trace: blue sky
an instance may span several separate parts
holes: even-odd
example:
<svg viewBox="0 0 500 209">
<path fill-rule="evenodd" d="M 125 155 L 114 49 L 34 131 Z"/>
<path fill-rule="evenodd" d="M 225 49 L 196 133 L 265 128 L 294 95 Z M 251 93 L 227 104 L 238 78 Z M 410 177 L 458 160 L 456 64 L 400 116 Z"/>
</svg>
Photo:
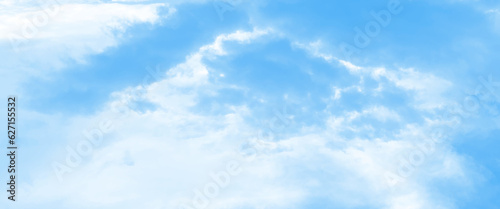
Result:
<svg viewBox="0 0 500 209">
<path fill-rule="evenodd" d="M 184 209 L 207 208 L 249 209 L 280 208 L 345 208 L 424 209 L 499 208 L 500 180 L 499 131 L 500 119 L 500 76 L 498 72 L 500 47 L 500 4 L 495 1 L 465 0 L 432 0 L 312 1 L 288 0 L 267 1 L 226 0 L 146 1 L 129 0 L 107 1 L 48 1 L 46 6 L 30 1 L 4 0 L 0 5 L 0 46 L 0 91 L 4 96 L 17 95 L 19 99 L 19 167 L 18 199 L 14 204 L 2 198 L 1 204 L 7 208 L 121 208 Z M 358 28 L 370 42 L 364 46 L 357 44 Z M 384 25 L 373 13 L 390 15 Z M 357 51 L 349 56 L 344 51 L 346 44 Z M 5 159 L 0 166 L 7 166 Z"/>
</svg>

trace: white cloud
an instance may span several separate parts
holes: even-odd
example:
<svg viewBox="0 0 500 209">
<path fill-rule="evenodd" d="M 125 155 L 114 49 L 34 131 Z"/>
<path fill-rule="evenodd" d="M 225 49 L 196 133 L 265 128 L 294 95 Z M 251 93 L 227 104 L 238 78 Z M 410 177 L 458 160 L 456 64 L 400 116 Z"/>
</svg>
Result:
<svg viewBox="0 0 500 209">
<path fill-rule="evenodd" d="M 293 136 L 277 141 L 266 141 L 261 153 L 251 162 L 246 161 L 238 150 L 248 140 L 255 144 L 259 129 L 250 125 L 248 118 L 254 113 L 244 104 L 238 106 L 227 104 L 228 109 L 216 115 L 198 113 L 193 110 L 200 96 L 216 93 L 220 87 L 213 85 L 211 78 L 221 74 L 204 63 L 206 59 L 216 60 L 220 56 L 227 55 L 224 43 L 234 41 L 245 45 L 264 37 L 273 31 L 255 29 L 251 31 L 239 31 L 218 36 L 213 43 L 203 46 L 199 50 L 188 56 L 184 62 L 168 70 L 163 80 L 146 85 L 132 87 L 116 93 L 105 109 L 93 116 L 78 120 L 78 125 L 108 119 L 113 121 L 114 131 L 104 136 L 105 142 L 94 151 L 87 161 L 78 167 L 60 185 L 52 172 L 38 175 L 31 186 L 25 186 L 24 196 L 28 201 L 21 203 L 27 208 L 57 200 L 65 200 L 61 207 L 80 208 L 176 208 L 182 203 L 190 203 L 195 193 L 193 189 L 202 189 L 211 180 L 208 173 L 223 170 L 227 161 L 234 160 L 240 163 L 243 170 L 241 174 L 231 178 L 231 183 L 212 199 L 208 208 L 239 208 L 243 207 L 266 208 L 290 208 L 305 201 L 316 194 L 326 195 L 340 206 L 374 206 L 386 208 L 432 208 L 436 205 L 448 205 L 446 201 L 430 197 L 428 167 L 433 165 L 432 178 L 452 178 L 465 176 L 461 159 L 449 153 L 445 146 L 436 145 L 438 155 L 428 157 L 426 163 L 417 169 L 421 175 L 409 176 L 393 190 L 386 180 L 386 172 L 398 170 L 398 159 L 416 149 L 413 139 L 426 135 L 428 127 L 407 125 L 397 135 L 380 138 L 342 137 L 338 130 L 370 129 L 370 125 L 354 126 L 353 121 L 371 118 L 381 121 L 401 121 L 401 116 L 395 111 L 380 105 L 370 105 L 359 111 L 353 111 L 329 117 L 326 127 L 315 127 L 313 131 L 299 131 Z M 412 71 L 387 71 L 377 70 L 377 78 L 386 78 L 400 88 L 411 91 L 426 91 L 426 87 L 415 81 L 427 79 L 428 85 L 437 81 L 431 76 Z M 132 107 L 136 101 L 152 103 L 157 107 L 146 111 L 136 111 L 132 108 L 128 114 L 116 116 L 119 107 Z M 352 73 L 365 73 L 366 68 L 357 68 Z"/>
<path fill-rule="evenodd" d="M 42 6 L 39 2 L 27 1 L 9 1 L 0 6 L 0 18 L 4 21 L 0 21 L 0 56 L 4 58 L 0 66 L 0 79 L 4 87 L 0 92 L 21 93 L 21 84 L 32 77 L 45 77 L 68 66 L 68 64 L 76 62 L 81 63 L 85 62 L 87 56 L 101 53 L 108 49 L 119 45 L 125 39 L 121 36 L 132 26 L 138 24 L 158 24 L 164 16 L 158 12 L 160 8 L 168 8 L 167 17 L 175 13 L 175 9 L 165 4 L 160 3 L 148 4 L 125 4 L 84 1 L 69 2 L 65 1 L 48 1 Z"/>
<path fill-rule="evenodd" d="M 451 89 L 452 85 L 451 82 L 428 73 L 423 73 L 410 68 L 406 69 L 401 68 L 397 71 L 391 71 L 381 68 L 372 68 L 372 76 L 376 79 L 384 77 L 398 87 L 415 93 L 416 107 L 423 109 L 430 109 L 441 108 L 447 105 L 447 100 L 445 96 L 446 92 Z"/>
<path fill-rule="evenodd" d="M 500 10 L 498 9 L 489 9 L 484 12 L 490 18 L 493 23 L 493 29 L 498 33 L 500 33 Z"/>
<path fill-rule="evenodd" d="M 369 76 L 379 82 L 379 86 L 374 91 L 381 92 L 384 81 L 380 78 L 385 78 L 393 85 L 406 91 L 412 91 L 412 95 L 414 95 L 415 102 L 414 106 L 420 109 L 426 110 L 430 110 L 443 107 L 447 105 L 445 95 L 451 88 L 453 84 L 449 81 L 429 73 L 421 72 L 411 68 L 399 68 L 395 70 L 388 69 L 384 67 L 362 67 L 348 61 L 340 59 L 333 55 L 324 52 L 326 47 L 320 40 L 309 44 L 294 43 L 291 45 L 297 46 L 314 56 L 325 60 L 326 62 L 342 66 L 346 69 L 353 75 L 359 76 L 361 80 L 365 76 Z"/>
<path fill-rule="evenodd" d="M 376 107 L 372 107 L 363 111 L 364 114 L 366 114 L 370 115 L 380 121 L 384 122 L 388 120 L 400 121 L 400 116 L 394 111 L 382 106 L 374 106 Z"/>
<path fill-rule="evenodd" d="M 106 119 L 111 120 L 116 131 L 105 136 L 107 143 L 94 152 L 89 163 L 82 165 L 71 175 L 67 175 L 63 184 L 55 183 L 55 174 L 48 178 L 48 182 L 57 185 L 55 189 L 68 192 L 52 196 L 42 195 L 46 189 L 52 190 L 53 186 L 36 180 L 27 195 L 33 198 L 27 205 L 63 198 L 68 200 L 64 203 L 76 207 L 84 201 L 91 207 L 101 207 L 116 206 L 129 201 L 135 202 L 137 208 L 144 205 L 136 198 L 146 198 L 137 190 L 141 186 L 133 180 L 148 176 L 149 181 L 159 182 L 147 187 L 149 199 L 163 207 L 175 208 L 185 199 L 189 200 L 193 195 L 192 188 L 203 186 L 204 182 L 195 179 L 207 180 L 207 174 L 214 168 L 220 167 L 220 164 L 241 157 L 235 150 L 247 139 L 252 138 L 255 132 L 247 127 L 243 118 L 249 115 L 248 109 L 244 106 L 230 106 L 225 114 L 215 116 L 194 114 L 189 108 L 197 103 L 198 96 L 216 89 L 210 82 L 210 70 L 204 63 L 203 59 L 220 55 L 219 51 L 206 50 L 211 46 L 218 45 L 222 51 L 224 42 L 235 41 L 246 43 L 265 35 L 260 29 L 248 32 L 238 32 L 220 35 L 214 43 L 201 47 L 199 51 L 186 57 L 186 61 L 167 71 L 165 79 L 145 86 L 139 86 L 114 93 L 115 100 L 110 102 L 105 110 L 97 115 L 84 120 L 90 122 Z M 237 197 L 226 192 L 229 196 L 213 202 L 212 208 L 219 204 L 223 204 L 227 207 L 257 200 L 280 204 L 285 199 L 297 197 L 298 193 L 284 189 L 278 185 L 272 190 L 283 193 L 278 196 L 252 196 L 249 192 L 245 198 Z M 158 106 L 157 110 L 150 110 L 145 112 L 130 110 L 127 114 L 117 116 L 118 107 L 130 107 L 137 101 L 148 102 Z M 104 185 L 111 185 L 96 192 L 91 192 L 95 186 Z M 249 189 L 258 190 L 257 185 L 245 185 Z M 82 179 L 88 179 L 87 183 L 82 184 Z M 135 204 L 127 203 L 126 207 L 131 207 Z M 138 125 L 137 121 L 148 121 Z M 170 163 L 158 163 L 163 160 Z M 288 192 L 290 196 L 283 196 Z"/>
<path fill-rule="evenodd" d="M 226 53 L 228 53 L 223 50 L 223 43 L 225 42 L 232 41 L 236 41 L 240 43 L 248 42 L 248 41 L 256 38 L 257 37 L 271 33 L 272 33 L 272 29 L 266 29 L 264 30 L 256 28 L 254 30 L 250 32 L 238 31 L 235 32 L 227 35 L 221 35 L 216 38 L 215 42 L 209 45 L 204 46 L 200 49 L 200 53 L 208 52 L 209 53 L 216 55 L 226 55 Z"/>
<path fill-rule="evenodd" d="M 3 13 L 0 16 L 4 20 L 0 26 L 1 33 L 0 37 L 0 41 L 6 43 L 10 43 L 13 50 L 18 50 L 18 53 L 9 52 L 14 55 L 13 58 L 18 58 L 22 52 L 28 60 L 35 64 L 46 63 L 52 63 L 51 67 L 67 58 L 83 62 L 86 55 L 102 53 L 105 49 L 115 46 L 119 43 L 120 35 L 129 27 L 135 24 L 142 23 L 156 24 L 160 18 L 157 9 L 166 6 L 165 4 L 138 4 L 132 5 L 112 3 L 88 4 L 76 3 L 60 4 L 56 3 L 45 7 L 38 7 L 34 6 L 23 9 L 14 13 Z M 176 10 L 171 8 L 169 16 Z M 50 48 L 50 52 L 45 51 Z"/>
</svg>

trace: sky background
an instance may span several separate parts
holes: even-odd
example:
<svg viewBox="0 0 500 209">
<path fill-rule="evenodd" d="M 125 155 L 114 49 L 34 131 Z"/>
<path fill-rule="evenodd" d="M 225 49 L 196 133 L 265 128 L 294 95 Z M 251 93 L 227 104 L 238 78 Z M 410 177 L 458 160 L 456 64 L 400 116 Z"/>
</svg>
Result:
<svg viewBox="0 0 500 209">
<path fill-rule="evenodd" d="M 15 204 L 7 200 L 7 191 L 2 197 L 1 208 L 76 209 L 100 208 L 113 209 L 193 209 L 197 208 L 232 209 L 311 209 L 336 208 L 425 209 L 500 208 L 500 140 L 500 58 L 500 2 L 491 0 L 354 0 L 350 1 L 282 0 L 215 0 L 153 1 L 139 0 L 96 1 L 92 0 L 54 1 L 2 0 L 0 5 L 0 92 L 6 101 L 9 94 L 18 96 L 18 184 Z M 239 171 L 228 175 L 230 182 L 219 184 L 212 176 L 229 171 L 235 164 Z M 218 187 L 216 194 L 204 188 L 215 183 Z M 8 167 L 5 155 L 0 166 Z M 363 46 L 358 43 L 361 36 L 366 38 Z M 6 180 L 8 176 L 5 170 L 0 176 Z M 6 110 L 7 101 L 0 106 Z"/>
</svg>

